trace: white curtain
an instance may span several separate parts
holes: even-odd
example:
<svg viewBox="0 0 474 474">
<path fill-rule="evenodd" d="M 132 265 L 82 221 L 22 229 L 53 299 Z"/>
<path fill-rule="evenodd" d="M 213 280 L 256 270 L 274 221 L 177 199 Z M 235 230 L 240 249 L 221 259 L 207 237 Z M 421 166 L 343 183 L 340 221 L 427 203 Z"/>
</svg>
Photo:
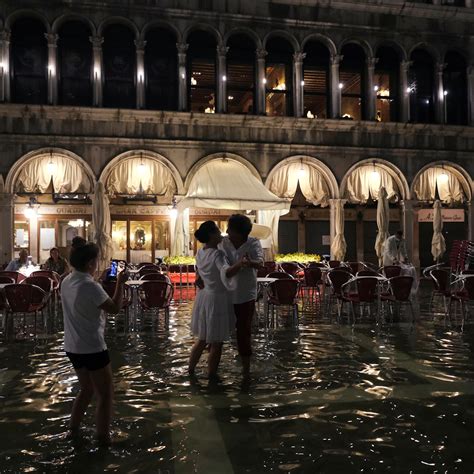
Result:
<svg viewBox="0 0 474 474">
<path fill-rule="evenodd" d="M 108 267 L 111 258 L 113 253 L 113 245 L 111 235 L 111 224 L 110 203 L 105 193 L 105 188 L 103 182 L 97 182 L 94 191 L 94 197 L 92 203 L 92 220 L 94 231 L 94 238 L 100 250 L 99 271 L 101 271 Z"/>
<path fill-rule="evenodd" d="M 380 188 L 385 187 L 388 201 L 396 201 L 400 199 L 399 191 L 396 183 L 391 175 L 383 168 L 379 166 L 367 165 L 363 165 L 353 170 L 348 177 L 346 187 L 346 198 L 352 203 L 366 203 L 369 199 L 377 200 Z"/>
<path fill-rule="evenodd" d="M 257 223 L 268 227 L 271 229 L 271 233 L 270 237 L 261 241 L 262 247 L 265 252 L 265 257 L 267 260 L 271 260 L 275 257 L 273 256 L 278 253 L 278 233 L 279 221 L 281 216 L 287 213 L 287 211 L 275 210 L 263 210 L 261 211 L 257 211 Z"/>
<path fill-rule="evenodd" d="M 123 194 L 133 195 L 139 192 L 141 182 L 141 190 L 146 194 L 162 195 L 171 196 L 176 192 L 176 184 L 171 172 L 167 166 L 155 160 L 147 158 L 134 157 L 119 162 L 112 170 L 106 180 L 106 187 L 107 191 L 110 195 Z"/>
<path fill-rule="evenodd" d="M 380 265 L 382 265 L 384 248 L 385 242 L 389 236 L 389 204 L 386 191 L 384 187 L 381 187 L 378 195 L 377 212 L 376 216 L 377 220 L 378 231 L 375 243 L 375 247 L 376 255 L 378 256 Z"/>
<path fill-rule="evenodd" d="M 316 206 L 326 207 L 329 203 L 330 193 L 326 181 L 319 171 L 314 167 L 303 162 L 293 162 L 279 168 L 273 176 L 269 186 L 270 191 L 279 197 L 293 199 L 295 195 L 298 183 L 303 194 L 307 201 Z"/>
<path fill-rule="evenodd" d="M 189 244 L 190 240 L 189 231 L 189 209 L 187 208 L 183 210 L 179 210 L 172 226 L 171 231 L 172 238 L 171 251 L 171 256 L 178 256 L 189 255 Z"/>
<path fill-rule="evenodd" d="M 4 192 L 4 179 L 2 174 L 0 174 L 0 194 L 3 194 Z"/>
<path fill-rule="evenodd" d="M 331 252 L 335 260 L 343 261 L 345 256 L 347 247 L 344 235 L 344 200 L 337 200 L 335 204 L 334 214 L 335 231 L 335 235 L 334 239 L 331 244 Z"/>
<path fill-rule="evenodd" d="M 52 180 L 55 193 L 69 193 L 80 192 L 87 193 L 91 192 L 91 183 L 89 178 L 82 168 L 79 163 L 72 158 L 66 156 L 53 153 L 40 156 L 27 162 L 22 168 L 15 186 L 15 190 L 31 193 L 37 192 L 42 193 L 46 192 Z"/>
<path fill-rule="evenodd" d="M 441 202 L 438 200 L 436 200 L 433 207 L 434 208 L 433 219 L 433 229 L 432 246 L 431 251 L 434 259 L 437 263 L 444 254 L 446 250 L 446 246 L 444 237 L 442 234 L 443 223 L 442 220 L 442 211 Z"/>
<path fill-rule="evenodd" d="M 457 177 L 452 172 L 447 169 L 439 167 L 434 167 L 426 170 L 420 175 L 414 187 L 415 194 L 418 200 L 427 201 L 431 201 L 435 200 L 436 194 L 436 187 L 438 190 L 439 199 L 443 202 L 448 204 L 464 202 L 465 198 L 461 185 Z"/>
</svg>

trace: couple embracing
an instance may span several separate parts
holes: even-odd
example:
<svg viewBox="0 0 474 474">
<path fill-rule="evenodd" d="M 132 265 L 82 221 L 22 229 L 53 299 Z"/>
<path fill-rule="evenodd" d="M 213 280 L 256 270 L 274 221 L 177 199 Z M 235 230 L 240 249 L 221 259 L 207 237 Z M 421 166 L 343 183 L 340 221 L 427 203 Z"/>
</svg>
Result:
<svg viewBox="0 0 474 474">
<path fill-rule="evenodd" d="M 192 348 L 189 363 L 189 373 L 192 375 L 204 349 L 209 345 L 208 372 L 209 379 L 217 377 L 217 371 L 221 356 L 223 344 L 236 329 L 238 351 L 241 358 L 244 377 L 249 374 L 252 351 L 251 346 L 251 327 L 257 293 L 257 269 L 263 262 L 263 251 L 259 240 L 249 237 L 252 227 L 250 219 L 246 215 L 234 214 L 228 220 L 227 237 L 223 238 L 220 230 L 214 221 L 205 221 L 195 233 L 195 238 L 205 245 L 196 254 L 196 263 L 199 289 L 193 308 L 191 327 L 194 336 L 198 338 Z"/>
</svg>

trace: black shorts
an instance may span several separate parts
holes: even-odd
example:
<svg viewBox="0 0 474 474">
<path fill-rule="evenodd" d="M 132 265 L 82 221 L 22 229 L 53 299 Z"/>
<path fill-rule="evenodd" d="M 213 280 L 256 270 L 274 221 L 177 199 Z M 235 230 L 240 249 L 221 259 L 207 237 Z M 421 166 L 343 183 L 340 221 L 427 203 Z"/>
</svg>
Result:
<svg viewBox="0 0 474 474">
<path fill-rule="evenodd" d="M 76 370 L 85 368 L 90 371 L 93 371 L 101 369 L 105 367 L 110 363 L 110 359 L 109 355 L 108 350 L 104 350 L 104 351 L 96 353 L 84 354 L 79 354 L 67 352 L 66 353 L 71 362 L 73 366 Z"/>
</svg>

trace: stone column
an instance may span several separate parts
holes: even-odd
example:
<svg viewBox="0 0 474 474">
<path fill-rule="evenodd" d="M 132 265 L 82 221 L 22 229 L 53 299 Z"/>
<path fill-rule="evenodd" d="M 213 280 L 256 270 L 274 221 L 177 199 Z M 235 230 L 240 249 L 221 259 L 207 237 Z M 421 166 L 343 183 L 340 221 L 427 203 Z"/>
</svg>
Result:
<svg viewBox="0 0 474 474">
<path fill-rule="evenodd" d="M 341 118 L 341 90 L 339 87 L 340 80 L 339 79 L 339 65 L 343 58 L 343 55 L 331 55 L 330 76 L 330 113 L 331 111 L 330 118 Z"/>
<path fill-rule="evenodd" d="M 145 106 L 145 73 L 144 54 L 144 50 L 146 45 L 146 41 L 140 40 L 136 40 L 134 41 L 136 48 L 136 105 L 137 109 L 143 109 Z"/>
<path fill-rule="evenodd" d="M 375 91 L 374 74 L 375 70 L 375 66 L 378 61 L 378 58 L 371 57 L 366 59 L 366 90 L 365 113 L 365 120 L 375 121 L 376 115 L 376 104 L 377 92 Z"/>
<path fill-rule="evenodd" d="M 187 88 L 188 84 L 187 75 L 186 58 L 189 45 L 186 43 L 176 43 L 177 48 L 178 52 L 178 72 L 179 76 L 178 81 L 178 111 L 186 111 L 188 108 L 188 92 Z"/>
<path fill-rule="evenodd" d="M 48 80 L 47 82 L 48 86 L 48 104 L 53 105 L 57 104 L 58 75 L 57 66 L 57 45 L 58 35 L 50 33 L 45 33 L 45 38 L 47 39 L 48 51 L 48 64 L 47 68 Z"/>
<path fill-rule="evenodd" d="M 300 51 L 293 53 L 293 90 L 294 112 L 294 116 L 298 117 L 302 117 L 304 113 L 304 84 L 303 63 L 306 53 Z"/>
<path fill-rule="evenodd" d="M 414 263 L 415 251 L 414 245 L 415 245 L 413 232 L 414 228 L 414 217 L 413 200 L 401 200 L 402 212 L 402 221 L 405 241 L 409 260 Z M 419 261 L 418 264 L 419 267 Z"/>
<path fill-rule="evenodd" d="M 400 61 L 400 84 L 399 97 L 400 102 L 399 115 L 400 113 L 399 122 L 410 122 L 410 103 L 409 80 L 408 75 L 410 66 L 412 65 L 412 61 Z"/>
<path fill-rule="evenodd" d="M 435 67 L 434 90 L 435 101 L 434 105 L 435 109 L 435 123 L 446 123 L 446 117 L 445 102 L 443 82 L 443 72 L 447 64 L 441 63 L 436 63 Z"/>
<path fill-rule="evenodd" d="M 467 68 L 467 76 L 468 98 L 468 122 L 470 125 L 474 125 L 474 65 L 472 65 Z"/>
<path fill-rule="evenodd" d="M 0 51 L 1 56 L 0 57 L 0 102 L 10 102 L 10 36 L 10 32 L 6 30 L 3 30 L 0 35 L 1 46 Z"/>
<path fill-rule="evenodd" d="M 96 107 L 102 107 L 103 99 L 102 85 L 103 83 L 103 68 L 102 51 L 103 37 L 94 36 L 93 38 L 92 36 L 88 38 L 92 44 L 93 50 L 92 78 L 93 90 L 93 105 Z"/>
<path fill-rule="evenodd" d="M 256 96 L 256 105 L 255 110 L 256 114 L 261 115 L 265 115 L 266 111 L 266 61 L 265 59 L 268 53 L 265 49 L 256 49 L 257 67 L 257 82 L 255 86 Z"/>
<path fill-rule="evenodd" d="M 13 243 L 14 229 L 14 206 L 13 195 L 6 193 L 2 193 L 0 196 L 0 264 L 10 261 L 13 257 L 14 241 Z"/>
<path fill-rule="evenodd" d="M 216 113 L 225 113 L 227 110 L 227 78 L 226 55 L 229 49 L 230 48 L 223 46 L 219 45 L 217 48 L 217 80 L 216 95 L 217 93 L 216 102 Z"/>
</svg>

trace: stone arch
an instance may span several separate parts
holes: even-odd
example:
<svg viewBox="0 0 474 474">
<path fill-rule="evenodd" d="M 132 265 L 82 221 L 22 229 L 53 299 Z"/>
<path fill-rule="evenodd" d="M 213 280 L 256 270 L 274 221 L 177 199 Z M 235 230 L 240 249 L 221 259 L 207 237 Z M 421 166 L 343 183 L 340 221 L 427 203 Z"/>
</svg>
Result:
<svg viewBox="0 0 474 474">
<path fill-rule="evenodd" d="M 109 25 L 114 24 L 121 24 L 131 29 L 134 33 L 135 39 L 139 39 L 139 31 L 137 25 L 132 21 L 126 18 L 118 16 L 113 16 L 107 18 L 100 23 L 97 29 L 97 33 L 99 36 L 103 36 L 104 31 Z"/>
<path fill-rule="evenodd" d="M 377 51 L 382 47 L 390 48 L 394 50 L 399 56 L 400 61 L 407 61 L 408 57 L 406 49 L 399 42 L 392 40 L 381 40 L 376 43 L 373 48 L 374 55 L 377 55 Z"/>
<path fill-rule="evenodd" d="M 221 45 L 224 43 L 223 38 L 221 34 L 217 29 L 210 25 L 205 23 L 193 23 L 187 27 L 182 36 L 184 42 L 188 42 L 188 38 L 190 34 L 196 31 L 205 31 L 212 34 L 216 38 L 217 45 Z"/>
<path fill-rule="evenodd" d="M 336 45 L 333 40 L 325 35 L 318 33 L 312 33 L 305 37 L 301 44 L 301 49 L 304 50 L 306 44 L 311 41 L 318 41 L 326 46 L 331 56 L 337 55 L 337 49 Z"/>
<path fill-rule="evenodd" d="M 292 155 L 275 164 L 268 174 L 265 183 L 267 189 L 276 172 L 284 166 L 292 163 L 296 163 L 301 161 L 317 169 L 321 173 L 327 184 L 331 194 L 328 198 L 333 199 L 339 198 L 339 187 L 336 179 L 333 173 L 328 166 L 318 159 L 308 155 Z"/>
<path fill-rule="evenodd" d="M 248 168 L 252 174 L 256 177 L 262 182 L 262 179 L 260 174 L 253 164 L 246 159 L 236 154 L 228 152 L 218 152 L 205 156 L 197 161 L 191 168 L 187 174 L 185 181 L 185 189 L 187 190 L 192 180 L 196 174 L 199 169 L 207 163 L 213 160 L 226 158 L 227 159 L 236 161 L 242 164 Z"/>
<path fill-rule="evenodd" d="M 105 184 L 108 176 L 113 168 L 121 161 L 138 156 L 142 153 L 144 158 L 150 159 L 159 163 L 167 167 L 170 171 L 175 181 L 177 191 L 178 195 L 183 193 L 183 181 L 178 170 L 172 162 L 162 155 L 156 152 L 144 149 L 133 149 L 120 154 L 111 159 L 105 166 L 100 174 L 99 180 Z"/>
<path fill-rule="evenodd" d="M 428 164 L 423 167 L 417 172 L 412 181 L 410 188 L 411 195 L 415 200 L 416 196 L 414 192 L 414 188 L 419 178 L 423 172 L 430 168 L 437 167 L 441 167 L 446 169 L 452 173 L 457 177 L 460 182 L 464 192 L 465 192 L 467 201 L 471 201 L 473 196 L 473 181 L 470 175 L 464 168 L 457 164 L 449 161 L 443 160 L 439 160 Z"/>
<path fill-rule="evenodd" d="M 159 29 L 163 29 L 171 31 L 175 35 L 177 43 L 181 43 L 183 40 L 181 32 L 171 23 L 167 21 L 163 20 L 151 20 L 144 25 L 139 34 L 139 37 L 142 41 L 146 38 L 146 34 L 151 30 L 156 28 Z"/>
<path fill-rule="evenodd" d="M 6 18 L 5 23 L 5 29 L 9 31 L 11 30 L 12 26 L 18 19 L 27 18 L 34 18 L 40 20 L 45 28 L 47 33 L 51 33 L 51 26 L 49 22 L 45 16 L 35 10 L 23 9 L 22 10 L 18 10 L 13 13 Z"/>
<path fill-rule="evenodd" d="M 413 52 L 418 49 L 424 50 L 426 52 L 430 55 L 434 63 L 439 62 L 441 57 L 437 49 L 436 49 L 431 45 L 424 42 L 420 42 L 412 46 L 408 52 L 408 59 L 410 59 L 412 55 Z"/>
<path fill-rule="evenodd" d="M 368 159 L 360 160 L 349 168 L 346 172 L 340 184 L 340 196 L 344 198 L 348 176 L 357 168 L 361 166 L 374 164 L 380 167 L 389 173 L 396 183 L 401 195 L 401 200 L 407 200 L 411 198 L 411 189 L 405 176 L 399 168 L 390 162 L 386 160 L 378 158 L 370 158 Z"/>
<path fill-rule="evenodd" d="M 51 29 L 53 33 L 57 33 L 64 24 L 70 21 L 78 21 L 83 23 L 87 25 L 90 30 L 91 36 L 96 36 L 97 32 L 97 29 L 93 21 L 83 15 L 70 13 L 72 14 L 66 14 L 59 17 L 55 19 L 52 25 Z"/>
<path fill-rule="evenodd" d="M 355 44 L 361 47 L 365 54 L 366 58 L 370 58 L 374 57 L 374 52 L 372 48 L 368 42 L 364 40 L 362 40 L 355 38 L 350 37 L 345 39 L 339 44 L 338 49 L 338 54 L 341 54 L 342 50 L 343 47 L 348 44 Z"/>
<path fill-rule="evenodd" d="M 263 40 L 263 48 L 266 48 L 269 39 L 276 37 L 280 37 L 285 39 L 289 41 L 289 42 L 293 48 L 294 52 L 300 51 L 300 46 L 298 41 L 295 36 L 291 34 L 284 30 L 273 30 L 266 34 L 266 35 Z"/>
<path fill-rule="evenodd" d="M 254 41 L 256 49 L 262 49 L 262 42 L 258 35 L 254 31 L 249 28 L 243 27 L 237 27 L 233 28 L 226 33 L 223 40 L 225 45 L 227 45 L 229 40 L 232 36 L 240 34 L 245 35 L 252 39 Z"/>
<path fill-rule="evenodd" d="M 96 178 L 92 169 L 88 163 L 82 158 L 76 154 L 66 149 L 53 147 L 45 147 L 28 152 L 15 162 L 7 175 L 5 183 L 5 191 L 12 194 L 15 194 L 15 185 L 18 178 L 23 167 L 29 162 L 45 155 L 49 155 L 52 151 L 53 154 L 65 156 L 77 162 L 90 181 L 92 191 Z"/>
</svg>

